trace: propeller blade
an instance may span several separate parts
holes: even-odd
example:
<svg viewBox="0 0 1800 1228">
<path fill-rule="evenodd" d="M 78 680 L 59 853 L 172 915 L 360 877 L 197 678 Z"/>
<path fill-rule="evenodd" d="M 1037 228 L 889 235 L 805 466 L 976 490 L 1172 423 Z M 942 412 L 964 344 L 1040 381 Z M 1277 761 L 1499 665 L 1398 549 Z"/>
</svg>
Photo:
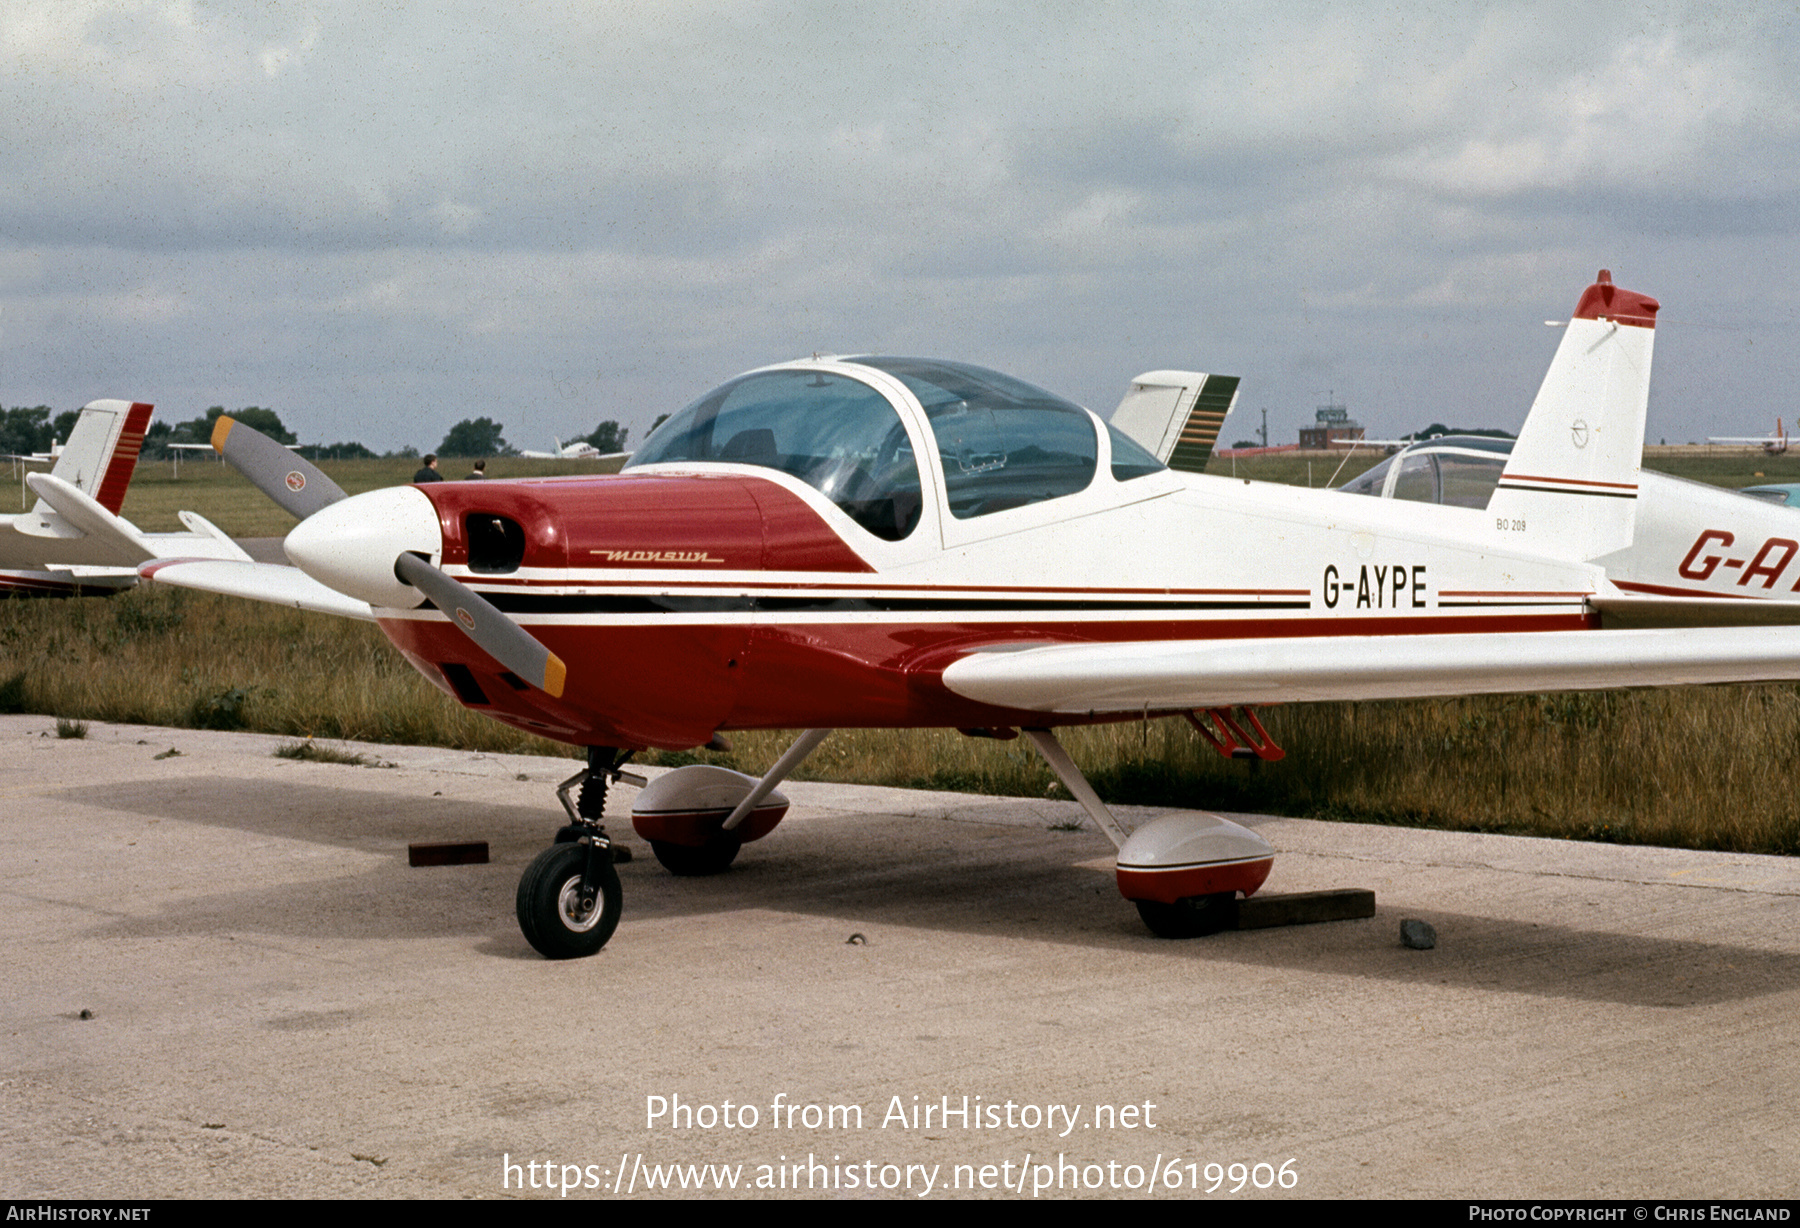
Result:
<svg viewBox="0 0 1800 1228">
<path fill-rule="evenodd" d="M 567 670 L 559 658 L 480 595 L 410 551 L 399 555 L 393 567 L 397 576 L 423 593 L 439 610 L 447 614 L 475 644 L 516 675 L 554 697 L 562 696 Z"/>
<path fill-rule="evenodd" d="M 223 414 L 217 421 L 211 439 L 212 446 L 223 458 L 282 508 L 302 520 L 329 505 L 345 498 L 346 494 L 336 483 L 311 463 L 267 436 Z"/>
</svg>

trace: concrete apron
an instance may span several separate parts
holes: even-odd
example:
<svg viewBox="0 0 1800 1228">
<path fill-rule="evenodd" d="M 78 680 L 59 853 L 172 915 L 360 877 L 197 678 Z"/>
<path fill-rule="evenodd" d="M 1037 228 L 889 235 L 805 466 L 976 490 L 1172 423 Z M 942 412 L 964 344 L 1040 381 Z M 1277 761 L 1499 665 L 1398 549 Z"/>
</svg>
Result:
<svg viewBox="0 0 1800 1228">
<path fill-rule="evenodd" d="M 674 880 L 629 833 L 629 789 L 617 789 L 607 811 L 638 857 L 622 868 L 624 922 L 599 957 L 551 964 L 529 950 L 512 917 L 517 876 L 562 821 L 550 791 L 572 762 L 402 747 L 352 747 L 395 767 L 334 766 L 272 757 L 281 737 L 94 725 L 85 740 L 58 740 L 49 718 L 0 717 L 0 875 L 4 875 L 0 1187 L 8 1197 L 564 1196 L 903 1196 L 1156 1195 L 1271 1196 L 1768 1197 L 1791 1195 L 1800 1153 L 1793 1106 L 1800 1097 L 1800 865 L 1793 860 L 1244 817 L 1281 850 L 1266 891 L 1373 887 L 1375 919 L 1160 942 L 1114 889 L 1108 846 L 1068 803 L 793 783 L 789 818 L 720 878 Z M 489 840 L 491 864 L 409 869 L 408 843 Z M 1434 925 L 1436 950 L 1402 948 L 1401 919 Z M 1159 812 L 1122 808 L 1128 826 Z"/>
</svg>

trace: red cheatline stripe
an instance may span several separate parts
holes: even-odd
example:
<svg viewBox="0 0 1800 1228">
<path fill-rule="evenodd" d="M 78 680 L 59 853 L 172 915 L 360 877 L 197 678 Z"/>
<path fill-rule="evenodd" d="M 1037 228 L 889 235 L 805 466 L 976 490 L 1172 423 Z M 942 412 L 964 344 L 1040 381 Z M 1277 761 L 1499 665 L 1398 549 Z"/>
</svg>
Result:
<svg viewBox="0 0 1800 1228">
<path fill-rule="evenodd" d="M 1759 600 L 1750 594 L 1709 591 L 1617 580 L 1614 585 L 1623 590 L 1668 596 L 1678 596 Z"/>
<path fill-rule="evenodd" d="M 1627 483 L 1606 482 L 1584 479 L 1562 478 L 1520 474 L 1504 473 L 1501 481 L 1531 481 L 1586 486 L 1599 486 L 1617 489 L 1638 490 L 1637 484 Z"/>
</svg>

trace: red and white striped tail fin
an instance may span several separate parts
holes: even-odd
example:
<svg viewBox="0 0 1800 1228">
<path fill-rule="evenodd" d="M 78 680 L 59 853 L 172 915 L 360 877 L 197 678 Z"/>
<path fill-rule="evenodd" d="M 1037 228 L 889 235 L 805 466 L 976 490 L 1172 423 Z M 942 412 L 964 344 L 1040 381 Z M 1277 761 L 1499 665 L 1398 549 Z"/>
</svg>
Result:
<svg viewBox="0 0 1800 1228">
<path fill-rule="evenodd" d="M 1594 559 L 1632 544 L 1658 301 L 1614 285 L 1605 269 L 1580 299 L 1488 507 L 1498 539 L 1538 553 L 1579 560 Z"/>
<path fill-rule="evenodd" d="M 150 404 L 112 400 L 97 400 L 84 407 L 51 473 L 91 497 L 117 516 L 135 467 L 153 408 Z"/>
</svg>

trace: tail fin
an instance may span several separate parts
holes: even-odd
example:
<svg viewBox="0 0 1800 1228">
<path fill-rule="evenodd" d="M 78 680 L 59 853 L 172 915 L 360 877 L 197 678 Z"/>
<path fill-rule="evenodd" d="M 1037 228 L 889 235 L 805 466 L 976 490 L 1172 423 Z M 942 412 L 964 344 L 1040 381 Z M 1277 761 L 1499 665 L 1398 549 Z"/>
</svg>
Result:
<svg viewBox="0 0 1800 1228">
<path fill-rule="evenodd" d="M 97 400 L 84 407 L 51 473 L 96 500 L 110 512 L 117 516 L 132 476 L 153 407 L 149 404 L 111 400 Z"/>
<path fill-rule="evenodd" d="M 1171 370 L 1157 370 L 1136 376 L 1109 421 L 1173 469 L 1202 474 L 1212 453 L 1222 423 L 1235 402 L 1240 377 Z"/>
<path fill-rule="evenodd" d="M 1601 269 L 1596 282 L 1583 293 L 1488 506 L 1500 539 L 1533 551 L 1576 560 L 1590 560 L 1632 544 L 1658 301 L 1613 285 L 1609 272 Z"/>
</svg>

